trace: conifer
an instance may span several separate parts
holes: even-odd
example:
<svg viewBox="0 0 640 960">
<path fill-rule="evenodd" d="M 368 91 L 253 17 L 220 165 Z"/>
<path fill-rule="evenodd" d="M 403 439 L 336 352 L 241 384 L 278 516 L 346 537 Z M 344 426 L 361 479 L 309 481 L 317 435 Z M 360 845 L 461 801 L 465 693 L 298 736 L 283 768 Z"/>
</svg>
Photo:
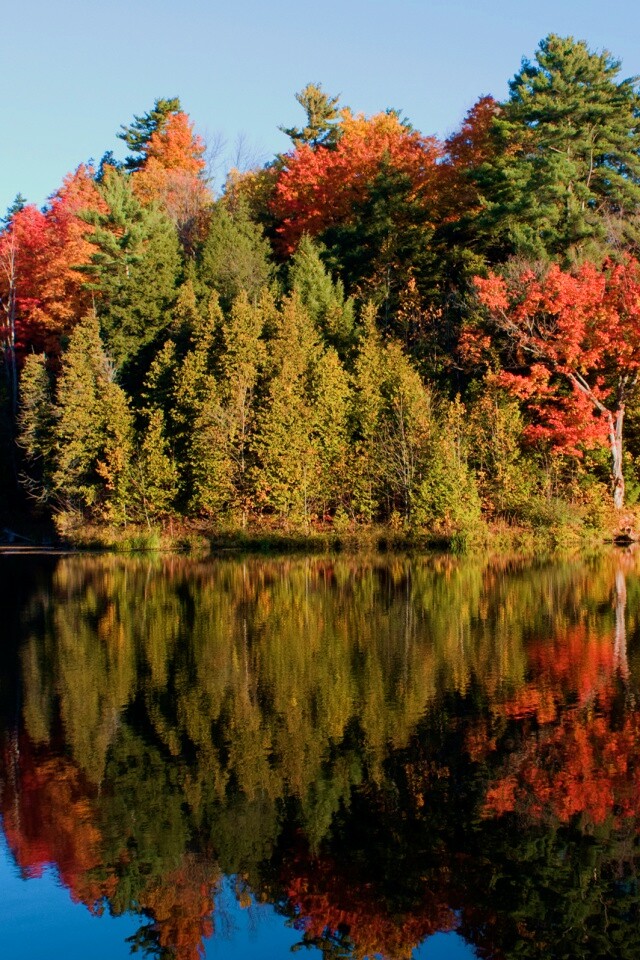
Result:
<svg viewBox="0 0 640 960">
<path fill-rule="evenodd" d="M 18 417 L 18 442 L 24 452 L 28 471 L 24 478 L 28 492 L 45 502 L 51 496 L 51 475 L 53 464 L 54 432 L 52 377 L 47 367 L 47 358 L 42 354 L 29 354 L 25 360 L 20 381 L 20 401 Z"/>
<path fill-rule="evenodd" d="M 289 286 L 292 293 L 298 296 L 313 322 L 321 332 L 328 344 L 335 347 L 342 356 L 353 345 L 354 335 L 354 304 L 352 298 L 345 298 L 344 287 L 340 280 L 333 282 L 320 257 L 318 248 L 307 234 L 304 234 L 289 264 Z"/>
<path fill-rule="evenodd" d="M 329 347 L 314 365 L 311 372 L 309 401 L 311 413 L 313 447 L 318 460 L 317 489 L 315 493 L 317 512 L 323 517 L 345 507 L 349 503 L 350 481 L 348 474 L 350 391 L 348 376 L 335 350 Z"/>
<path fill-rule="evenodd" d="M 96 306 L 107 348 L 118 366 L 131 361 L 166 329 L 170 309 L 174 301 L 176 282 L 180 266 L 179 247 L 175 229 L 166 216 L 153 206 L 145 207 L 137 200 L 126 177 L 111 170 L 100 185 L 101 194 L 109 212 L 88 211 L 83 217 L 94 229 L 87 237 L 95 248 L 90 263 L 82 266 L 82 270 L 89 278 L 89 287 L 95 291 Z"/>
<path fill-rule="evenodd" d="M 257 456 L 256 489 L 259 501 L 286 521 L 309 523 L 317 493 L 319 465 L 312 431 L 312 415 L 308 394 L 308 377 L 310 369 L 318 354 L 318 346 L 311 320 L 296 297 L 285 300 L 280 316 L 278 332 L 271 344 L 268 384 L 260 412 L 254 443 Z"/>
<path fill-rule="evenodd" d="M 199 277 L 206 290 L 217 292 L 223 309 L 228 310 L 240 292 L 245 292 L 250 300 L 255 300 L 263 287 L 269 283 L 273 272 L 270 260 L 270 248 L 259 227 L 250 220 L 246 205 L 242 201 L 234 204 L 233 212 L 220 200 L 214 207 L 207 237 L 204 243 L 200 259 Z"/>
<path fill-rule="evenodd" d="M 618 81 L 620 63 L 607 52 L 593 53 L 584 42 L 551 34 L 540 43 L 533 61 L 525 60 L 510 84 L 510 96 L 493 121 L 493 132 L 498 148 L 493 158 L 480 168 L 477 175 L 488 208 L 479 225 L 494 251 L 502 241 L 505 251 L 533 258 L 558 257 L 568 260 L 605 254 L 611 218 L 625 217 L 627 241 L 638 242 L 637 224 L 630 215 L 640 208 L 640 100 L 637 77 Z"/>
<path fill-rule="evenodd" d="M 382 387 L 384 375 L 384 354 L 382 341 L 376 326 L 376 308 L 370 304 L 364 308 L 361 318 L 362 330 L 355 361 L 352 381 L 351 422 L 350 474 L 352 486 L 351 505 L 352 512 L 367 522 L 371 522 L 377 514 L 379 503 L 377 478 L 379 454 L 378 446 L 380 417 L 384 402 Z"/>
<path fill-rule="evenodd" d="M 168 449 L 164 416 L 161 409 L 157 408 L 150 411 L 146 418 L 144 433 L 136 466 L 135 474 L 137 491 L 143 514 L 148 524 L 153 520 L 167 515 L 173 506 L 178 492 L 178 472 Z"/>
<path fill-rule="evenodd" d="M 103 348 L 97 317 L 92 314 L 83 319 L 74 330 L 67 350 L 63 357 L 54 413 L 55 459 L 53 486 L 57 497 L 71 509 L 88 510 L 99 516 L 119 522 L 126 521 L 130 505 L 130 473 L 133 438 L 132 416 L 124 392 L 114 381 L 113 368 Z"/>
</svg>

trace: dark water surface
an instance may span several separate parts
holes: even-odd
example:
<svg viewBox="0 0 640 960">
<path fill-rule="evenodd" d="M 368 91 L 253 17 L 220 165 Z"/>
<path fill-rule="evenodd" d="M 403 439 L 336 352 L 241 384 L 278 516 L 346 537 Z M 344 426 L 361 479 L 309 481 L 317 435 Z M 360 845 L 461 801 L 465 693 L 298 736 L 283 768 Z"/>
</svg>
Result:
<svg viewBox="0 0 640 960">
<path fill-rule="evenodd" d="M 640 958 L 640 695 L 640 562 L 633 554 L 613 553 L 600 559 L 536 565 L 447 558 L 232 560 L 199 562 L 174 556 L 153 558 L 0 556 L 0 590 L 4 622 L 0 644 L 0 951 L 3 958 L 123 958 L 131 955 L 184 960 L 307 956 L 313 958 Z"/>
</svg>

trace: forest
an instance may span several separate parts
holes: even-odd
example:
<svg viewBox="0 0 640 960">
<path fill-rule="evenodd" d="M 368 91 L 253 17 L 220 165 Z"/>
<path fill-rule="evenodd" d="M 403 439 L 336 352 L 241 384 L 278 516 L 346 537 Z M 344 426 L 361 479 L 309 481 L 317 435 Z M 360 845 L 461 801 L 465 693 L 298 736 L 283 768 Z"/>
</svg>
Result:
<svg viewBox="0 0 640 960">
<path fill-rule="evenodd" d="M 161 531 L 178 528 L 349 533 L 380 528 L 462 546 L 483 541 L 491 530 L 550 531 L 558 542 L 633 527 L 640 486 L 640 89 L 638 77 L 623 79 L 619 60 L 577 39 L 550 34 L 521 65 L 503 102 L 482 95 L 446 140 L 418 131 L 401 112 L 390 108 L 369 117 L 354 112 L 314 82 L 295 95 L 305 125 L 282 128 L 291 146 L 262 167 L 230 170 L 219 196 L 212 191 L 208 148 L 178 98 L 161 98 L 117 132 L 129 155 L 119 161 L 109 149 L 99 163 L 81 162 L 40 209 L 18 195 L 2 222 L 0 237 L 1 364 L 0 477 L 4 522 L 20 509 L 54 521 L 59 534 L 74 540 L 90 529 Z"/>
</svg>

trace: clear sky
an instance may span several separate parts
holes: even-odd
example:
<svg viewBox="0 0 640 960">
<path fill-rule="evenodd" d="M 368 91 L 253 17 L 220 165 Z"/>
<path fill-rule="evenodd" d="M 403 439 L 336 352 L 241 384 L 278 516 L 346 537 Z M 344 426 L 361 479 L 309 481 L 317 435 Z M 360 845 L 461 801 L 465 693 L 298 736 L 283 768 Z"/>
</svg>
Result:
<svg viewBox="0 0 640 960">
<path fill-rule="evenodd" d="M 277 126 L 299 124 L 304 117 L 293 96 L 309 81 L 320 82 L 328 93 L 341 95 L 341 103 L 367 115 L 389 107 L 399 108 L 423 133 L 445 134 L 455 128 L 474 99 L 489 92 L 501 99 L 523 56 L 532 56 L 540 39 L 552 32 L 586 40 L 592 49 L 607 49 L 622 61 L 622 76 L 640 74 L 640 3 L 636 0 L 437 0 L 325 0 L 320 4 L 297 0 L 184 0 L 180 3 L 163 0 L 6 0 L 2 16 L 3 94 L 0 109 L 0 214 L 20 190 L 30 201 L 41 205 L 70 169 L 111 149 L 121 156 L 123 144 L 114 137 L 121 124 L 150 109 L 157 97 L 178 95 L 199 130 L 208 140 L 225 139 L 224 160 L 232 159 L 238 135 L 242 135 L 256 158 L 266 160 L 289 143 Z"/>
</svg>

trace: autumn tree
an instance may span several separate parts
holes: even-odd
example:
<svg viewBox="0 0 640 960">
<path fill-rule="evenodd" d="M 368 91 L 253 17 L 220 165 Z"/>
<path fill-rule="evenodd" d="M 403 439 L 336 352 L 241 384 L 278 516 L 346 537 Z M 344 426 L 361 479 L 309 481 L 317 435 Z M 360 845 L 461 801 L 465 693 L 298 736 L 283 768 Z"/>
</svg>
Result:
<svg viewBox="0 0 640 960">
<path fill-rule="evenodd" d="M 285 255 L 293 252 L 304 233 L 322 240 L 350 290 L 357 284 L 364 296 L 373 296 L 388 304 L 392 294 L 406 279 L 408 270 L 425 251 L 437 216 L 440 148 L 434 138 L 420 136 L 392 110 L 366 119 L 344 111 L 340 126 L 340 137 L 335 148 L 301 145 L 284 158 L 284 165 L 275 189 L 272 208 L 278 224 L 276 232 L 280 249 Z"/>
<path fill-rule="evenodd" d="M 631 258 L 621 263 L 607 265 L 603 271 L 588 263 L 573 272 L 562 271 L 556 264 L 540 276 L 529 269 L 513 272 L 505 278 L 494 274 L 476 281 L 479 297 L 494 330 L 504 339 L 506 371 L 500 375 L 501 383 L 524 402 L 533 417 L 525 432 L 531 440 L 548 442 L 559 451 L 579 456 L 585 448 L 607 444 L 611 454 L 611 486 L 615 506 L 620 509 L 624 504 L 623 429 L 626 405 L 634 394 L 640 369 L 640 264 Z"/>
<path fill-rule="evenodd" d="M 7 390 L 14 416 L 17 409 L 18 395 L 18 364 L 16 349 L 21 336 L 21 320 L 38 302 L 38 285 L 37 278 L 44 268 L 44 257 L 46 225 L 46 216 L 33 205 L 27 205 L 19 208 L 9 219 L 0 235 L 0 301 L 2 306 L 1 329 L 3 358 L 7 384 Z"/>
<path fill-rule="evenodd" d="M 212 197 L 205 178 L 204 141 L 194 132 L 193 124 L 187 114 L 180 112 L 171 112 L 164 122 L 153 131 L 144 147 L 144 158 L 132 174 L 131 180 L 134 193 L 146 205 L 153 202 L 159 206 L 175 226 L 185 251 L 192 256 L 205 234 Z"/>
<path fill-rule="evenodd" d="M 117 135 L 119 139 L 123 140 L 132 153 L 125 161 L 125 169 L 135 171 L 142 166 L 146 158 L 149 144 L 154 134 L 162 132 L 171 116 L 181 112 L 182 108 L 179 98 L 158 98 L 151 110 L 140 116 L 135 115 L 131 124 L 122 126 L 120 131 Z"/>
</svg>

